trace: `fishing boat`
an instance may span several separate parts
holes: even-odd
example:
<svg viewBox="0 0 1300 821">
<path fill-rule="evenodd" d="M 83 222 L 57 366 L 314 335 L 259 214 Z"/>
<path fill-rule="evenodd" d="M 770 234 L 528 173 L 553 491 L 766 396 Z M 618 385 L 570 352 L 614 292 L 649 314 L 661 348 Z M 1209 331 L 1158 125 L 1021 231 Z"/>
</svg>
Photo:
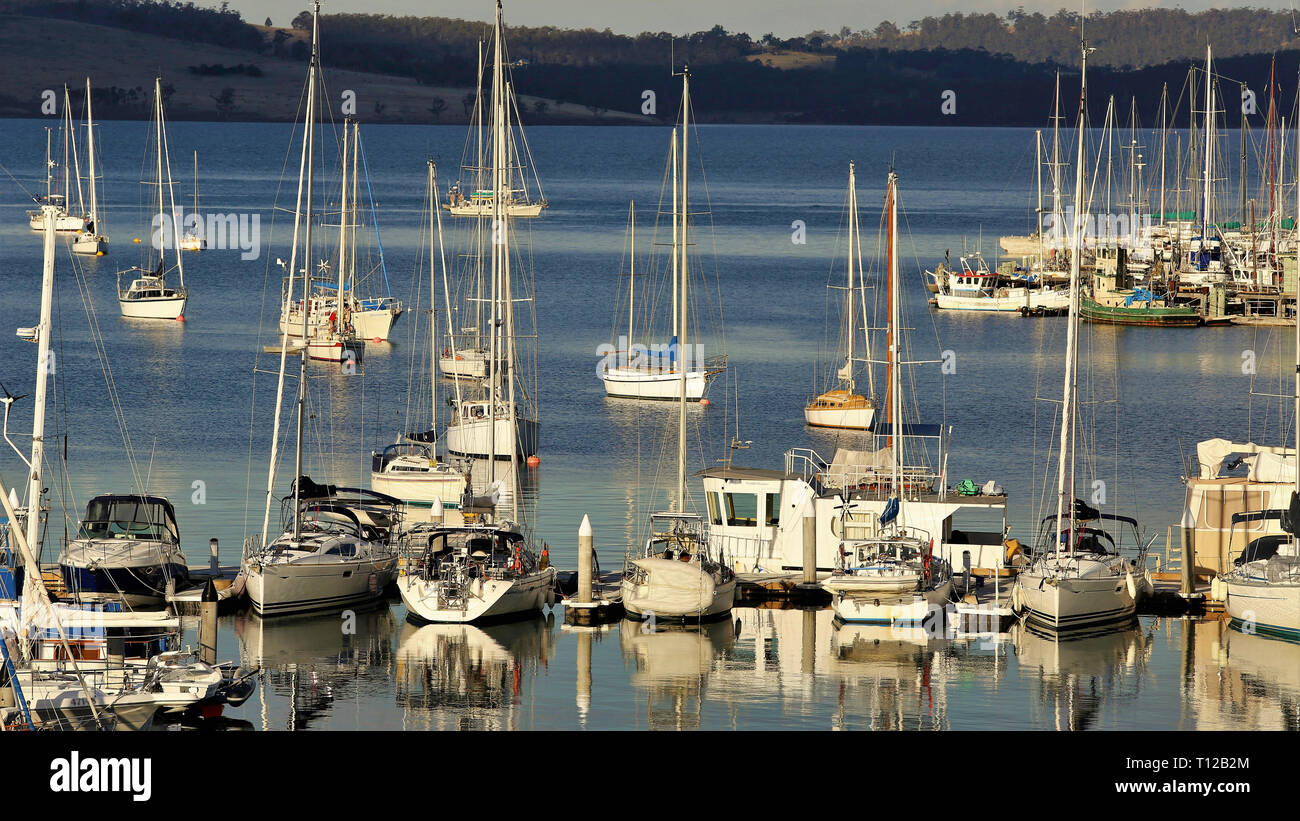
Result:
<svg viewBox="0 0 1300 821">
<path fill-rule="evenodd" d="M 516 256 L 528 259 L 531 254 L 517 254 L 513 215 L 502 199 L 494 199 L 489 256 L 491 281 L 485 291 L 490 315 L 486 340 L 485 374 L 478 388 L 470 387 L 459 397 L 444 437 L 449 454 L 488 459 L 512 459 L 538 453 L 538 390 L 535 351 L 537 341 L 535 309 L 531 291 L 531 271 L 516 272 Z M 498 2 L 493 27 L 492 138 L 490 142 L 493 191 L 514 190 L 518 158 L 514 152 L 508 111 L 513 107 L 505 65 L 502 8 Z M 527 305 L 527 311 L 520 311 L 518 305 Z"/>
<path fill-rule="evenodd" d="M 431 159 L 428 163 L 427 197 L 430 219 L 429 290 L 429 391 L 428 396 L 429 426 L 426 431 L 406 431 L 397 441 L 378 452 L 372 452 L 371 488 L 402 499 L 409 514 L 431 509 L 436 500 L 441 508 L 457 506 L 468 484 L 465 467 L 438 459 L 439 438 L 437 432 L 438 382 L 435 363 L 437 359 L 436 283 L 433 259 L 433 230 L 441 240 L 441 215 L 437 205 L 436 166 Z M 406 395 L 416 394 L 416 346 L 412 346 L 410 373 Z M 444 294 L 447 288 L 446 258 L 441 254 Z"/>
<path fill-rule="evenodd" d="M 88 184 L 89 206 L 84 227 L 73 239 L 72 252 L 83 255 L 102 256 L 106 254 L 109 246 L 109 238 L 105 231 L 98 186 L 99 174 L 97 166 L 97 154 L 95 144 L 90 81 L 87 77 L 86 84 L 85 109 L 87 136 L 86 134 L 86 149 L 88 165 Z"/>
<path fill-rule="evenodd" d="M 1126 325 L 1161 327 L 1198 327 L 1204 322 L 1200 314 L 1191 307 L 1170 304 L 1169 298 L 1156 295 L 1150 289 L 1134 285 L 1129 280 L 1127 261 L 1129 257 L 1128 250 L 1116 244 L 1097 249 L 1096 262 L 1097 268 L 1094 273 L 1091 296 L 1081 294 L 1079 308 L 1082 320 L 1099 324 Z"/>
<path fill-rule="evenodd" d="M 736 580 L 733 570 L 713 555 L 709 543 L 706 520 L 688 510 L 687 460 L 687 389 L 686 370 L 680 367 L 677 371 L 678 400 L 676 496 L 672 511 L 650 515 L 650 534 L 642 545 L 632 547 L 627 556 L 620 588 L 627 618 L 638 620 L 649 618 L 671 622 L 703 622 L 724 618 L 730 613 L 734 599 Z M 690 214 L 683 184 L 681 209 L 674 208 L 674 218 L 681 226 L 674 228 L 672 253 L 681 260 L 678 270 L 687 271 L 688 227 Z M 683 288 L 678 296 L 682 300 L 677 340 L 684 348 L 687 342 L 686 293 Z M 688 121 L 690 71 L 683 69 L 682 121 L 685 128 Z M 687 135 L 683 134 L 681 158 L 686 159 Z"/>
<path fill-rule="evenodd" d="M 888 235 L 888 266 L 891 344 L 888 395 L 891 405 L 889 410 L 890 440 L 889 486 L 894 494 L 878 519 L 879 528 L 866 539 L 843 539 L 834 572 L 821 585 L 832 595 L 831 604 L 838 619 L 845 622 L 904 624 L 929 624 L 937 617 L 942 621 L 943 608 L 952 596 L 952 566 L 934 554 L 934 541 L 922 530 L 900 527 L 901 514 L 907 502 L 901 459 L 903 428 L 902 361 L 893 359 L 893 351 L 901 349 L 894 339 L 902 333 L 900 281 L 897 256 L 897 175 L 891 171 L 888 178 L 885 207 Z"/>
<path fill-rule="evenodd" d="M 401 520 L 401 500 L 373 491 L 315 484 L 302 473 L 308 378 L 308 346 L 293 346 L 285 332 L 277 349 L 280 359 L 262 531 L 245 542 L 240 573 L 231 589 L 246 594 L 259 615 L 264 615 L 339 608 L 378 599 L 396 573 L 397 556 L 390 541 Z M 319 75 L 319 0 L 313 4 L 312 47 L 307 76 L 307 97 L 293 237 L 285 294 L 292 295 L 296 273 L 302 272 L 302 299 L 308 298 L 311 282 L 306 266 L 299 268 L 299 259 L 311 260 L 313 219 L 315 118 Z M 299 359 L 298 389 L 295 401 L 296 424 L 294 478 L 289 494 L 282 500 L 281 535 L 270 540 L 270 518 L 276 483 L 281 417 L 288 353 L 295 349 Z M 306 313 L 302 337 L 306 338 Z"/>
<path fill-rule="evenodd" d="M 191 219 L 192 225 L 178 243 L 181 250 L 195 252 L 207 249 L 207 241 L 204 235 L 202 219 L 199 209 L 199 201 L 197 177 L 197 149 L 194 153 L 194 207 Z"/>
<path fill-rule="evenodd" d="M 1080 400 L 1077 391 L 1079 363 L 1081 221 L 1077 217 L 1071 233 L 1071 274 L 1062 407 L 1059 434 L 1055 515 L 1042 518 L 1032 561 L 1017 577 L 1011 596 L 1013 609 L 1032 623 L 1055 632 L 1129 623 L 1135 616 L 1137 600 L 1151 587 L 1145 568 L 1145 550 L 1134 519 L 1101 512 L 1075 497 L 1075 454 Z M 1082 41 L 1081 104 L 1078 119 L 1074 214 L 1085 214 L 1083 188 L 1085 163 L 1087 43 Z M 1125 531 L 1132 536 L 1137 557 L 1128 558 L 1121 554 Z M 1108 521 L 1120 527 L 1119 539 L 1101 525 Z"/>
<path fill-rule="evenodd" d="M 857 393 L 855 375 L 859 364 L 870 360 L 870 343 L 866 319 L 865 282 L 862 271 L 855 170 L 854 163 L 849 162 L 848 215 L 847 282 L 844 291 L 842 318 L 844 363 L 834 374 L 835 386 L 815 397 L 804 408 L 805 421 L 809 426 L 862 430 L 868 430 L 876 416 L 873 370 L 868 366 L 869 397 Z M 855 341 L 859 332 L 859 311 L 861 311 L 861 331 L 863 339 L 863 360 L 855 359 Z"/>
<path fill-rule="evenodd" d="M 961 271 L 948 270 L 943 264 L 926 273 L 928 279 L 935 284 L 935 306 L 943 310 L 1018 312 L 1061 311 L 1068 307 L 1069 297 L 1067 289 L 1042 285 L 1034 274 L 1004 273 L 991 271 L 980 256 L 960 256 Z"/>
<path fill-rule="evenodd" d="M 118 273 L 117 291 L 121 313 L 124 317 L 155 319 L 183 319 L 188 297 L 184 281 L 183 262 L 179 245 L 180 227 L 172 217 L 176 210 L 172 199 L 170 212 L 164 205 L 171 197 L 172 185 L 162 100 L 161 77 L 155 79 L 154 95 L 155 175 L 157 198 L 153 237 L 146 265 L 133 267 Z M 167 269 L 166 258 L 168 248 L 175 249 L 175 268 Z M 180 284 L 171 287 L 166 280 L 170 269 L 176 272 Z M 153 263 L 152 251 L 156 248 L 158 252 L 157 263 Z"/>
<path fill-rule="evenodd" d="M 174 508 L 167 499 L 157 496 L 127 495 L 99 495 L 90 500 L 75 537 L 67 542 L 58 557 L 59 569 L 66 589 L 79 601 L 121 601 L 132 607 L 161 605 L 170 585 L 175 589 L 185 587 L 189 579 L 187 563 L 181 548 Z"/>
</svg>

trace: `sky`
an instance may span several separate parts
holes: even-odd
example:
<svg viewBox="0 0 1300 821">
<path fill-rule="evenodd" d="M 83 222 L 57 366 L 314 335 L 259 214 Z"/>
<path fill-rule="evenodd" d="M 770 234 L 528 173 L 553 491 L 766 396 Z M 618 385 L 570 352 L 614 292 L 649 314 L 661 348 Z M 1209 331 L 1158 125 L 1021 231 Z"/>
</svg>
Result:
<svg viewBox="0 0 1300 821">
<path fill-rule="evenodd" d="M 678 34 L 704 30 L 719 24 L 731 32 L 744 31 L 757 39 L 768 31 L 785 38 L 820 29 L 836 33 L 843 25 L 859 31 L 889 20 L 903 26 L 915 19 L 957 11 L 1003 14 L 1017 7 L 1050 14 L 1063 7 L 1077 8 L 1077 0 L 911 0 L 907 3 L 854 0 L 503 0 L 507 24 L 531 26 L 551 25 L 562 28 L 609 28 L 620 34 L 635 34 L 644 31 L 667 31 Z M 432 3 L 421 0 L 322 0 L 322 13 L 362 13 L 446 17 L 486 20 L 492 16 L 493 0 L 442 0 Z M 1170 3 L 1157 0 L 1094 0 L 1088 4 L 1088 11 L 1159 7 L 1182 8 L 1190 12 L 1242 5 L 1287 10 L 1300 0 L 1179 0 Z M 261 24 L 269 15 L 275 25 L 287 25 L 298 12 L 310 7 L 309 0 L 230 0 L 230 7 L 240 12 L 248 22 Z M 216 0 L 198 0 L 197 5 L 217 6 Z"/>
</svg>

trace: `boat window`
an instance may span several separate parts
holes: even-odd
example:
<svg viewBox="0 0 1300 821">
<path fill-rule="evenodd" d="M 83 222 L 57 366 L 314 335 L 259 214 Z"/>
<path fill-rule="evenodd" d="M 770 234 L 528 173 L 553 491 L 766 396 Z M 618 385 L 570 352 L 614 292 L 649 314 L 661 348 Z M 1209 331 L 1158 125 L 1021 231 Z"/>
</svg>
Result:
<svg viewBox="0 0 1300 821">
<path fill-rule="evenodd" d="M 1217 530 L 1225 530 L 1230 528 L 1233 514 L 1264 509 L 1264 493 L 1258 491 L 1236 492 L 1225 487 L 1220 493 L 1206 492 L 1202 502 L 1199 527 Z M 1266 523 L 1263 519 L 1239 523 L 1237 527 L 1243 530 L 1262 530 Z"/>
<path fill-rule="evenodd" d="M 872 532 L 872 524 L 875 515 L 868 511 L 848 511 L 847 516 L 847 527 L 844 526 L 844 522 L 841 516 L 832 517 L 831 528 L 833 535 L 839 538 L 851 540 L 871 538 Z"/>
<path fill-rule="evenodd" d="M 719 511 L 719 504 L 716 493 L 706 493 L 706 497 L 710 519 L 711 523 L 715 525 L 722 525 L 723 523 Z"/>
<path fill-rule="evenodd" d="M 757 526 L 758 508 L 757 495 L 746 493 L 725 493 L 725 499 L 728 524 L 732 526 Z"/>
<path fill-rule="evenodd" d="M 781 495 L 779 492 L 774 494 L 768 494 L 766 498 L 766 525 L 771 526 L 775 526 L 779 525 L 779 519 Z"/>
</svg>

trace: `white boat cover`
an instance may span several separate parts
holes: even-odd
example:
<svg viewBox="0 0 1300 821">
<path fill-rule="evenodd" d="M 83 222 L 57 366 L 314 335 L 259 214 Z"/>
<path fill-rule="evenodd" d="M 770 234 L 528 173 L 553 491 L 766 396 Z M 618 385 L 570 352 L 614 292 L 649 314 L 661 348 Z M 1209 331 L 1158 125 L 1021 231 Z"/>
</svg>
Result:
<svg viewBox="0 0 1300 821">
<path fill-rule="evenodd" d="M 646 583 L 637 587 L 634 605 L 639 612 L 651 612 L 666 616 L 688 616 L 708 609 L 713 603 L 715 583 L 711 575 L 704 572 L 698 563 L 647 557 L 635 560 L 634 564 L 647 572 L 648 578 Z"/>
<path fill-rule="evenodd" d="M 1251 461 L 1249 475 L 1249 479 L 1256 482 L 1294 484 L 1296 477 L 1296 461 L 1294 455 L 1286 456 L 1266 451 L 1260 453 Z"/>
<path fill-rule="evenodd" d="M 1236 453 L 1247 454 L 1271 454 L 1279 456 L 1294 456 L 1294 448 L 1275 446 L 1263 446 L 1252 443 L 1235 443 L 1223 438 L 1217 438 L 1197 443 L 1197 454 L 1201 479 L 1217 479 L 1223 460 L 1230 454 Z M 1252 464 L 1252 480 L 1255 472 L 1254 458 L 1248 457 L 1245 461 Z M 1259 479 L 1257 481 L 1283 481 L 1285 480 Z M 1294 481 L 1294 473 L 1291 479 L 1285 481 Z"/>
</svg>

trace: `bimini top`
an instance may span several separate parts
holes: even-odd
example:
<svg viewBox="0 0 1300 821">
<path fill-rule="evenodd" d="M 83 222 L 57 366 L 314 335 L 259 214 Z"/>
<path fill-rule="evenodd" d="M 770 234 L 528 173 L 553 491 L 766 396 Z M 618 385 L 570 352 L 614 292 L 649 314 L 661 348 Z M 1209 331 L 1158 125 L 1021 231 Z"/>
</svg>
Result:
<svg viewBox="0 0 1300 821">
<path fill-rule="evenodd" d="M 300 477 L 297 483 L 300 501 L 330 499 L 362 505 L 369 504 L 378 504 L 396 506 L 401 506 L 404 502 L 392 496 L 368 489 L 319 484 L 304 475 Z M 294 485 L 292 482 L 287 499 L 292 498 L 294 494 Z"/>
<path fill-rule="evenodd" d="M 98 539 L 115 538 L 156 540 L 179 544 L 179 533 L 173 506 L 165 497 L 156 496 L 106 494 L 94 497 L 88 502 L 78 535 L 81 539 Z"/>
</svg>

